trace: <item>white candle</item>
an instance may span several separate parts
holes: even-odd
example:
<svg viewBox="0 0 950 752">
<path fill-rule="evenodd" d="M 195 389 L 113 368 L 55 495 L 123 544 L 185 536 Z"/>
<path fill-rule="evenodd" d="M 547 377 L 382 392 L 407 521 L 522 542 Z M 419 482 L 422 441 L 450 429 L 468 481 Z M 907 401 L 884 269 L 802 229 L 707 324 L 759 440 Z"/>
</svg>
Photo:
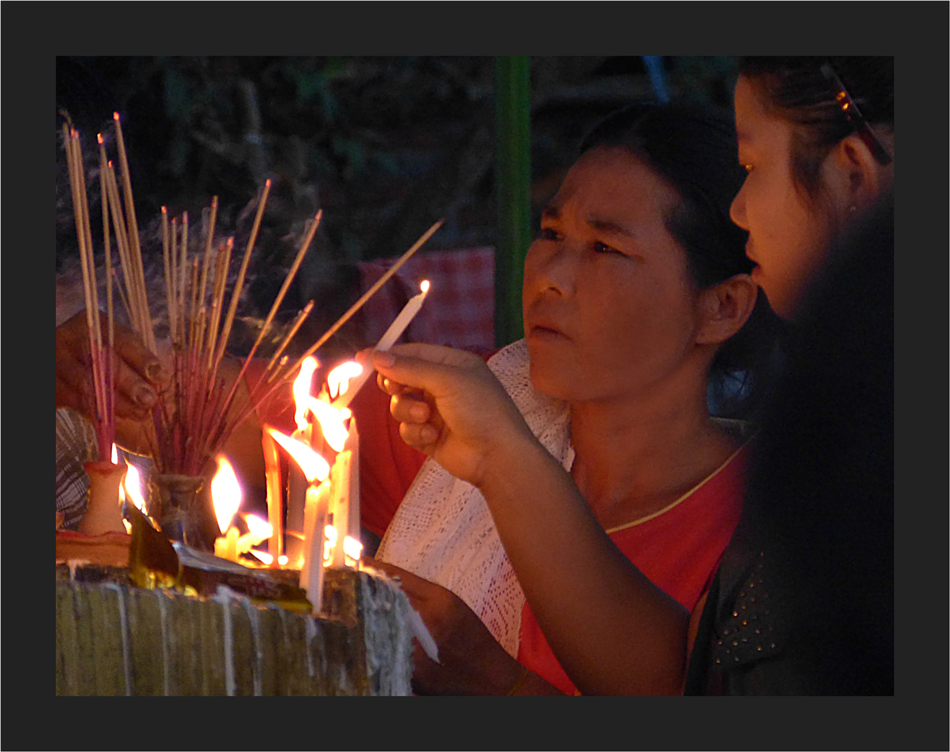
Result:
<svg viewBox="0 0 950 752">
<path fill-rule="evenodd" d="M 214 546 L 214 556 L 236 562 L 238 559 L 238 545 L 239 531 L 231 525 L 224 536 L 216 538 Z"/>
<path fill-rule="evenodd" d="M 351 450 L 345 449 L 337 455 L 331 470 L 330 478 L 331 488 L 330 501 L 333 518 L 332 524 L 336 532 L 336 541 L 332 550 L 330 566 L 337 568 L 342 568 L 346 567 L 343 543 L 349 529 L 349 509 L 350 477 L 352 454 Z"/>
<path fill-rule="evenodd" d="M 422 307 L 430 287 L 429 282 L 425 279 L 420 286 L 421 292 L 410 299 L 376 345 L 375 349 L 379 351 L 388 351 L 396 342 Z M 341 409 L 348 406 L 352 400 L 374 371 L 371 367 L 365 366 L 360 374 L 350 381 L 346 392 L 333 401 L 333 406 Z"/>
<path fill-rule="evenodd" d="M 360 471 L 359 436 L 355 418 L 351 418 L 349 425 L 349 432 L 344 449 L 351 451 L 351 456 L 348 470 L 349 480 L 348 507 L 347 517 L 348 523 L 346 535 L 360 542 L 361 537 L 360 494 Z"/>
<path fill-rule="evenodd" d="M 276 443 L 271 435 L 263 431 L 262 436 L 262 446 L 265 463 L 266 498 L 268 511 L 268 519 L 272 529 L 272 534 L 268 543 L 268 549 L 272 559 L 272 566 L 279 567 L 279 560 L 283 553 L 283 509 L 281 489 L 279 459 Z"/>
<path fill-rule="evenodd" d="M 288 475 L 286 530 L 302 533 L 304 529 L 305 496 L 307 487 L 307 480 L 297 464 L 293 463 L 289 466 Z M 305 430 L 295 430 L 290 437 L 311 447 L 311 429 L 309 425 Z"/>
<path fill-rule="evenodd" d="M 388 351 L 395 343 L 421 308 L 429 289 L 429 281 L 423 281 L 420 286 L 421 292 L 409 300 L 392 324 L 382 337 L 377 344 L 376 349 L 382 351 Z"/>
<path fill-rule="evenodd" d="M 313 606 L 315 613 L 322 612 L 322 590 L 324 575 L 323 555 L 326 521 L 330 494 L 330 483 L 325 481 L 319 484 L 311 483 L 306 494 L 304 559 L 300 577 L 300 585 L 306 590 L 308 599 Z"/>
</svg>

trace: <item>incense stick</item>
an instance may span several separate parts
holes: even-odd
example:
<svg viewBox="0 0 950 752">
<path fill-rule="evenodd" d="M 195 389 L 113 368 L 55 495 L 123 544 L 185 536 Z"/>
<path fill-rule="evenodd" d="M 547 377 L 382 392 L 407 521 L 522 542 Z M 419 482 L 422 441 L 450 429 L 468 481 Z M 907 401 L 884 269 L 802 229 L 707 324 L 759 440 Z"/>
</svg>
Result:
<svg viewBox="0 0 950 752">
<path fill-rule="evenodd" d="M 309 348 L 294 362 L 293 366 L 287 369 L 281 378 L 276 380 L 271 387 L 265 394 L 255 401 L 244 417 L 257 409 L 283 382 L 289 374 L 296 373 L 303 361 L 315 352 L 359 310 L 398 270 L 402 265 L 406 263 L 441 226 L 445 220 L 441 218 L 427 230 L 349 309 Z"/>
</svg>

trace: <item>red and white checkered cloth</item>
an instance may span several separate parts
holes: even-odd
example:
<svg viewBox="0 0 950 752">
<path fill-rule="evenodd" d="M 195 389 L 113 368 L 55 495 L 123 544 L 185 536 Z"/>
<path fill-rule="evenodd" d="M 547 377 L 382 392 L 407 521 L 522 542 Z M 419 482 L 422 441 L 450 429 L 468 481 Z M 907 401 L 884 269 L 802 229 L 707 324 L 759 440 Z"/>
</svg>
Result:
<svg viewBox="0 0 950 752">
<path fill-rule="evenodd" d="M 366 335 L 373 341 L 378 340 L 396 317 L 409 298 L 418 293 L 420 281 L 429 280 L 430 287 L 425 303 L 400 341 L 415 341 L 446 345 L 483 352 L 495 350 L 494 323 L 495 294 L 494 285 L 494 247 L 476 248 L 434 252 L 418 251 L 362 308 Z M 361 263 L 362 289 L 366 290 L 385 273 L 397 259 L 393 258 Z"/>
</svg>

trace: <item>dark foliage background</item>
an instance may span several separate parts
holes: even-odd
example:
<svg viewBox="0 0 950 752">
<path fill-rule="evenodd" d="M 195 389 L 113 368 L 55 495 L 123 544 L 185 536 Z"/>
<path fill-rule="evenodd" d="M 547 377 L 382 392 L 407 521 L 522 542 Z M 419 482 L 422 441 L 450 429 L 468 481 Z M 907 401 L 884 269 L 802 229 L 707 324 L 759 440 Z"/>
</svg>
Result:
<svg viewBox="0 0 950 752">
<path fill-rule="evenodd" d="M 247 303 L 249 315 L 266 313 L 294 255 L 306 222 L 322 207 L 324 214 L 315 244 L 284 307 L 291 313 L 312 297 L 334 302 L 314 321 L 333 320 L 349 303 L 355 262 L 401 254 L 439 217 L 447 220 L 426 249 L 452 249 L 495 244 L 496 231 L 493 176 L 495 129 L 493 101 L 494 57 L 58 57 L 56 68 L 57 128 L 65 111 L 82 134 L 88 169 L 95 172 L 96 132 L 111 139 L 113 111 L 120 112 L 146 254 L 159 250 L 158 217 L 164 204 L 173 216 L 187 209 L 193 219 L 218 195 L 218 233 L 234 236 L 238 250 L 250 229 L 256 195 L 268 176 L 273 182 L 263 229 L 255 250 Z M 531 62 L 532 207 L 536 216 L 556 189 L 586 129 L 607 112 L 656 91 L 642 57 L 532 57 Z M 697 98 L 728 109 L 733 81 L 733 57 L 670 57 L 662 59 L 664 84 L 670 96 Z M 57 271 L 78 257 L 62 147 L 57 139 Z M 92 213 L 97 211 L 96 196 L 90 195 Z"/>
</svg>

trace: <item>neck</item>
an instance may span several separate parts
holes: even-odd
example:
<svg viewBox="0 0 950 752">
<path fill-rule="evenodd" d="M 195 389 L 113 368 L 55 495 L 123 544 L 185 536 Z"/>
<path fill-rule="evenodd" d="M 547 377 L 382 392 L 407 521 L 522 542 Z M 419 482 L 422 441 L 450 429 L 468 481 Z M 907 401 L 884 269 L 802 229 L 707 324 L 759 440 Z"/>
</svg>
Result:
<svg viewBox="0 0 950 752">
<path fill-rule="evenodd" d="M 571 404 L 571 430 L 575 456 L 572 474 L 599 521 L 606 528 L 629 523 L 658 511 L 671 503 L 695 486 L 722 464 L 739 445 L 715 426 L 708 415 L 704 388 L 691 395 L 659 405 L 635 400 Z"/>
</svg>

